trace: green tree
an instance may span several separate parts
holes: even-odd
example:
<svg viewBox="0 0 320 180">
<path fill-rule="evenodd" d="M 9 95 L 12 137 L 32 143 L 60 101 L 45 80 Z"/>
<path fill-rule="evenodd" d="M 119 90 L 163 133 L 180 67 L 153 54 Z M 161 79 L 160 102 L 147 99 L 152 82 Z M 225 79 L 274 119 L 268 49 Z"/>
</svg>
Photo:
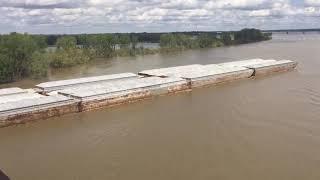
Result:
<svg viewBox="0 0 320 180">
<path fill-rule="evenodd" d="M 114 50 L 115 52 L 116 42 L 117 44 L 116 39 L 114 36 L 108 34 L 106 35 L 102 35 L 96 36 L 96 38 L 94 47 L 96 47 L 96 49 L 99 55 L 105 57 L 109 57 L 113 56 Z"/>
<path fill-rule="evenodd" d="M 232 35 L 231 33 L 225 32 L 223 34 L 222 32 L 221 38 L 224 45 L 229 45 L 233 44 Z"/>
<path fill-rule="evenodd" d="M 125 49 L 129 48 L 130 42 L 130 36 L 127 34 L 121 34 L 120 36 L 119 34 L 118 41 L 120 48 L 121 49 L 125 48 Z"/>
<path fill-rule="evenodd" d="M 138 43 L 138 37 L 134 35 L 132 35 L 131 38 L 131 47 L 134 51 L 135 50 Z"/>
<path fill-rule="evenodd" d="M 48 58 L 46 54 L 38 52 L 34 52 L 36 53 L 33 53 L 29 67 L 29 71 L 31 75 L 33 78 L 37 78 L 46 77 L 47 75 L 48 70 L 49 66 Z"/>
<path fill-rule="evenodd" d="M 176 48 L 178 47 L 177 43 L 177 39 L 175 35 L 171 33 L 167 33 L 169 34 L 164 34 L 160 36 L 160 47 L 165 48 Z"/>
<path fill-rule="evenodd" d="M 63 36 L 65 37 L 58 38 L 57 41 L 56 45 L 58 49 L 63 49 L 65 50 L 72 49 L 76 48 L 77 44 L 77 41 L 75 37 L 71 36 Z"/>
<path fill-rule="evenodd" d="M 201 48 L 205 48 L 212 47 L 213 43 L 212 37 L 207 34 L 202 34 L 200 35 L 199 35 L 198 39 L 200 49 Z"/>
<path fill-rule="evenodd" d="M 48 47 L 47 40 L 46 36 L 42 35 L 36 35 L 32 36 L 32 37 L 36 43 L 37 45 L 40 49 L 44 49 Z"/>
<path fill-rule="evenodd" d="M 270 39 L 271 37 L 267 34 L 262 33 L 260 30 L 256 29 L 242 29 L 242 30 L 235 33 L 235 41 L 240 44 L 243 43 L 245 43 L 256 42 Z"/>
<path fill-rule="evenodd" d="M 78 64 L 82 64 L 87 62 L 92 59 L 91 58 L 89 54 L 85 50 L 78 48 L 76 42 L 76 38 L 71 36 L 63 36 L 65 37 L 58 38 L 56 46 L 57 46 L 57 48 L 56 52 L 52 53 L 48 56 L 50 60 L 50 65 L 55 68 L 68 67 L 70 67 Z"/>
<path fill-rule="evenodd" d="M 0 54 L 0 83 L 2 83 L 14 81 L 15 75 L 14 60 L 7 55 L 5 54 Z"/>
<path fill-rule="evenodd" d="M 34 39 L 30 35 L 24 34 L 13 33 L 9 35 L 2 36 L 0 43 L 0 55 L 1 53 L 0 60 L 2 65 L 1 70 L 1 75 L 0 79 L 5 82 L 14 80 L 28 75 L 29 69 L 28 65 L 29 65 L 32 58 L 32 54 L 36 51 L 40 50 L 40 48 Z"/>
</svg>

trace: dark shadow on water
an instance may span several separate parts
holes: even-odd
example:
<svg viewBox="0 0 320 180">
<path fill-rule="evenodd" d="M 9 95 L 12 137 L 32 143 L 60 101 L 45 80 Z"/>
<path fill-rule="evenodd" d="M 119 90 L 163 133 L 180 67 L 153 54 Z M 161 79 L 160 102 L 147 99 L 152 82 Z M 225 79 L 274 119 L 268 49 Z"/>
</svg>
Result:
<svg viewBox="0 0 320 180">
<path fill-rule="evenodd" d="M 0 180 L 10 180 L 10 179 L 5 173 L 0 170 Z"/>
</svg>

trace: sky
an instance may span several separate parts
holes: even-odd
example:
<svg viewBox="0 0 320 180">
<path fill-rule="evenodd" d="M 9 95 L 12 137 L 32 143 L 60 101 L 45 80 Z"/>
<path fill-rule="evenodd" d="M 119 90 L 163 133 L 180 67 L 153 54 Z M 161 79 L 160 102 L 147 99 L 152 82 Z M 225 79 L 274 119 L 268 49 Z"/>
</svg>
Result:
<svg viewBox="0 0 320 180">
<path fill-rule="evenodd" d="M 19 32 L 50 34 L 95 33 L 120 32 L 160 32 L 183 31 L 220 31 L 239 30 L 246 27 L 251 28 L 266 29 L 287 29 L 316 28 L 320 28 L 320 0 L 0 0 L 0 33 Z"/>
</svg>

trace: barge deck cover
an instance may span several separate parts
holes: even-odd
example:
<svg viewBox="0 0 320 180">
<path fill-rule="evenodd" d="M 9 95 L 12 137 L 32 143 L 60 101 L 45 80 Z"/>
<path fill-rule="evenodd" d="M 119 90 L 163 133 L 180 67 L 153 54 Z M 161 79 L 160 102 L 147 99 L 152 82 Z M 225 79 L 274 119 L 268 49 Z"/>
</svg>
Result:
<svg viewBox="0 0 320 180">
<path fill-rule="evenodd" d="M 194 64 L 192 65 L 180 66 L 164 68 L 157 69 L 145 70 L 138 73 L 141 75 L 155 76 L 162 77 L 180 77 L 179 75 L 180 73 L 191 72 L 198 71 L 202 69 L 203 65 L 198 64 Z"/>
<path fill-rule="evenodd" d="M 122 92 L 126 93 L 126 92 L 130 93 L 132 91 L 140 89 L 146 89 L 150 88 L 151 89 L 154 87 L 161 87 L 169 85 L 182 84 L 187 84 L 187 83 L 184 79 L 172 77 L 172 78 L 149 77 L 148 77 L 147 78 L 143 78 L 131 80 L 126 80 L 125 83 L 121 81 L 110 82 L 108 83 L 97 84 L 90 86 L 85 87 L 76 89 L 67 89 L 59 91 L 59 94 L 66 95 L 64 96 L 69 96 L 82 99 L 83 98 L 109 94 L 113 94 Z"/>
<path fill-rule="evenodd" d="M 226 67 L 234 67 L 236 66 L 241 67 L 245 67 L 251 65 L 259 64 L 267 62 L 274 62 L 277 60 L 272 60 L 256 59 L 250 59 L 248 60 L 235 61 L 229 62 L 216 64 L 216 65 Z"/>
<path fill-rule="evenodd" d="M 26 93 L 27 91 L 27 90 L 16 87 L 12 87 L 14 88 L 10 88 L 0 89 L 0 97 L 3 96 L 14 94 Z"/>
<path fill-rule="evenodd" d="M 248 66 L 246 67 L 250 68 L 254 68 L 253 69 L 266 67 L 275 66 L 289 64 L 296 64 L 296 62 L 289 60 L 279 60 L 281 61 L 277 61 L 265 62 L 261 63 Z"/>
<path fill-rule="evenodd" d="M 39 98 L 33 99 L 25 99 L 18 101 L 10 102 L 2 104 L 0 104 L 0 116 L 5 115 L 22 113 L 23 112 L 30 111 L 57 106 L 60 106 L 65 104 L 69 102 L 74 102 L 74 100 L 68 97 L 66 97 L 61 95 L 57 95 L 55 96 L 44 96 Z"/>
<path fill-rule="evenodd" d="M 57 81 L 47 82 L 36 85 L 36 87 L 42 90 L 47 91 L 52 91 L 59 90 L 70 87 L 71 86 L 84 85 L 92 83 L 104 82 L 111 81 L 126 79 L 134 78 L 138 78 L 138 75 L 133 73 L 122 73 L 120 74 L 115 74 L 99 76 L 96 76 L 84 78 L 72 79 Z"/>
</svg>

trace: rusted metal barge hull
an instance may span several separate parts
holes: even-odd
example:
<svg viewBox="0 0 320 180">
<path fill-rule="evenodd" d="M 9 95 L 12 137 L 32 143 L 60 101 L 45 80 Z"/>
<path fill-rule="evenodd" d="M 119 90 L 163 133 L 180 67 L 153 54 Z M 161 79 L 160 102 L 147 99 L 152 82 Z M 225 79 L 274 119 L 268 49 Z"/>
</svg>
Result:
<svg viewBox="0 0 320 180">
<path fill-rule="evenodd" d="M 62 95 L 76 99 L 80 101 L 79 107 L 80 107 L 79 111 L 87 111 L 107 106 L 114 106 L 120 104 L 133 102 L 148 98 L 155 96 L 173 93 L 189 90 L 190 88 L 185 80 L 178 78 L 170 78 L 150 77 L 132 80 L 128 80 L 124 82 L 119 81 L 115 82 L 106 83 L 99 85 L 91 86 L 75 89 L 68 89 L 57 92 Z"/>
<path fill-rule="evenodd" d="M 291 70 L 295 69 L 298 64 L 298 63 L 293 61 L 287 60 L 280 60 L 282 61 L 268 62 L 262 63 L 248 66 L 246 67 L 254 70 L 254 76 L 264 76 L 280 72 L 292 71 Z"/>
<path fill-rule="evenodd" d="M 184 79 L 187 79 L 190 83 L 192 88 L 201 87 L 211 85 L 215 85 L 217 84 L 230 82 L 241 79 L 245 79 L 250 77 L 252 76 L 254 71 L 250 69 L 242 67 L 236 67 L 228 68 L 222 67 L 218 68 L 214 67 L 210 68 L 210 66 L 207 66 L 208 70 L 195 74 L 184 75 Z"/>
<path fill-rule="evenodd" d="M 36 98 L 28 99 L 24 99 L 0 104 L 0 127 L 16 124 L 23 123 L 34 120 L 42 119 L 46 119 L 50 117 L 58 116 L 74 112 L 78 112 L 78 101 L 64 96 L 59 95 L 57 96 L 44 96 Z"/>
</svg>

